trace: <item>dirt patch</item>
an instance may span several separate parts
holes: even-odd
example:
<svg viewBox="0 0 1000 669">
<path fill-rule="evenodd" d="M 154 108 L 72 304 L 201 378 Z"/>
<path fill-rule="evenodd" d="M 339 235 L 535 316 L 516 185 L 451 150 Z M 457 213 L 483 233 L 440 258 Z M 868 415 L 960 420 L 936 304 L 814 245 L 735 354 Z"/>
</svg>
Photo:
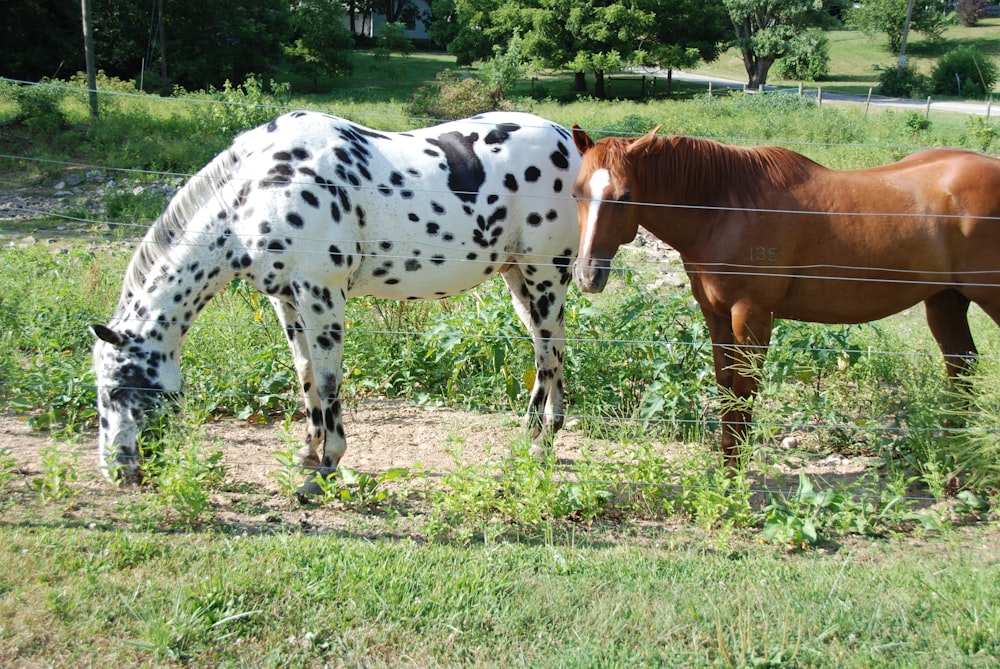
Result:
<svg viewBox="0 0 1000 669">
<path fill-rule="evenodd" d="M 377 474 L 400 468 L 438 476 L 466 464 L 488 464 L 510 454 L 512 446 L 525 440 L 519 417 L 512 414 L 487 414 L 443 408 L 429 408 L 395 400 L 368 400 L 345 411 L 345 425 L 348 435 L 348 449 L 341 464 L 361 472 Z M 304 432 L 303 420 L 289 426 L 279 423 L 259 425 L 230 418 L 205 423 L 198 441 L 221 452 L 229 487 L 250 486 L 268 494 L 277 492 L 274 474 L 282 468 L 273 453 L 297 446 Z M 95 430 L 88 430 L 70 443 L 54 440 L 46 433 L 32 430 L 24 418 L 9 414 L 0 416 L 0 448 L 10 450 L 25 478 L 36 476 L 42 471 L 42 453 L 55 445 L 77 453 L 80 479 L 104 486 L 98 467 Z M 777 446 L 769 450 L 762 466 L 761 481 L 802 471 L 837 485 L 862 475 L 873 464 L 871 458 L 850 458 L 837 454 L 787 455 Z M 613 450 L 623 451 L 622 443 L 591 438 L 575 431 L 571 420 L 569 429 L 560 430 L 553 446 L 558 464 L 567 470 L 585 457 L 604 457 Z M 711 445 L 653 442 L 652 447 L 661 458 L 672 459 L 691 454 L 694 449 L 708 449 Z"/>
</svg>

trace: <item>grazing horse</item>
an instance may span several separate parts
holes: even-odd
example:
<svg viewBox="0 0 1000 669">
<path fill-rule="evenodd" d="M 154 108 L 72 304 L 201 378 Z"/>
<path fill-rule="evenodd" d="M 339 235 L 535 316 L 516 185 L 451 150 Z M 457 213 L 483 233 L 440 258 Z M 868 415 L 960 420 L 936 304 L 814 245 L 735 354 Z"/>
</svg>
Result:
<svg viewBox="0 0 1000 669">
<path fill-rule="evenodd" d="M 966 151 L 924 150 L 888 166 L 849 171 L 830 170 L 790 150 L 774 147 L 732 147 L 707 139 L 656 135 L 658 128 L 638 139 L 606 138 L 595 143 L 575 125 L 573 140 L 585 157 L 574 186 L 581 236 L 580 251 L 573 276 L 584 292 L 600 292 L 607 282 L 611 260 L 619 246 L 634 239 L 640 225 L 678 251 L 711 334 L 717 383 L 735 399 L 724 412 L 721 446 L 729 466 L 739 465 L 739 447 L 752 417 L 748 405 L 758 386 L 750 364 L 767 350 L 774 318 L 826 323 L 859 323 L 883 318 L 923 301 L 931 330 L 944 355 L 950 378 L 965 373 L 977 352 L 966 317 L 971 300 L 1000 324 L 1000 160 Z"/>
<path fill-rule="evenodd" d="M 564 304 L 578 242 L 574 203 L 568 192 L 581 162 L 568 130 L 534 115 L 495 112 L 410 132 L 379 132 L 327 114 L 299 111 L 245 133 L 189 181 L 152 226 L 129 263 L 117 309 L 109 325 L 92 325 L 98 402 L 100 464 L 107 478 L 133 483 L 141 479 L 137 438 L 145 424 L 144 414 L 165 396 L 181 390 L 179 353 L 184 335 L 209 300 L 235 278 L 243 279 L 268 296 L 287 335 L 304 397 L 308 428 L 296 461 L 310 472 L 306 493 L 318 489 L 313 477 L 332 474 L 346 450 L 340 400 L 346 299 L 362 295 L 402 300 L 437 299 L 467 291 L 500 271 L 512 296 L 516 312 L 532 335 L 537 371 L 525 422 L 537 443 L 546 444 L 563 423 Z"/>
</svg>

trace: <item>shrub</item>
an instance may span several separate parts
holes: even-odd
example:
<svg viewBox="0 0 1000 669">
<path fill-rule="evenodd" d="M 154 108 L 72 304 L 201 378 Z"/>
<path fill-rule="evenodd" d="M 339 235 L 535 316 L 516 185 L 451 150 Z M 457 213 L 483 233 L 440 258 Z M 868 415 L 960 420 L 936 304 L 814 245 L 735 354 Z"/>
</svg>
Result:
<svg viewBox="0 0 1000 669">
<path fill-rule="evenodd" d="M 955 14 L 964 27 L 973 27 L 977 24 L 978 20 L 984 16 L 987 0 L 958 0 L 955 5 Z"/>
<path fill-rule="evenodd" d="M 449 69 L 439 72 L 433 85 L 420 87 L 414 93 L 409 102 L 406 113 L 412 116 L 429 119 L 439 120 L 458 119 L 493 110 L 512 110 L 514 106 L 503 98 L 501 89 L 476 78 L 461 77 Z"/>
<path fill-rule="evenodd" d="M 267 88 L 263 81 L 253 74 L 249 74 L 243 84 L 234 85 L 226 79 L 222 90 L 212 90 L 210 97 L 216 104 L 206 103 L 193 106 L 193 113 L 201 130 L 229 139 L 242 132 L 262 125 L 284 112 L 290 95 L 290 85 L 286 83 L 279 84 L 272 80 Z M 176 94 L 183 95 L 184 91 L 179 89 Z"/>
<path fill-rule="evenodd" d="M 892 68 L 885 68 L 879 75 L 879 82 L 876 92 L 880 95 L 894 97 L 922 98 L 927 96 L 931 89 L 930 79 L 907 64 L 902 69 Z"/>
<path fill-rule="evenodd" d="M 483 65 L 483 79 L 489 87 L 497 91 L 502 96 L 525 76 L 524 56 L 524 40 L 516 32 L 505 49 L 499 45 L 494 45 L 494 56 Z"/>
<path fill-rule="evenodd" d="M 61 101 L 67 96 L 66 89 L 60 86 L 58 82 L 52 83 L 44 79 L 37 84 L 33 84 L 17 86 L 13 90 L 13 97 L 20 109 L 20 115 L 24 123 L 32 133 L 44 137 L 53 135 L 64 129 L 67 125 L 67 118 L 60 108 Z"/>
<path fill-rule="evenodd" d="M 397 53 L 403 58 L 407 57 L 414 51 L 414 45 L 405 35 L 405 25 L 398 22 L 391 22 L 385 24 L 382 28 L 375 47 L 373 53 L 378 69 L 387 76 L 393 79 L 397 79 L 404 74 L 404 67 L 400 64 L 395 63 L 392 59 L 392 54 Z"/>
<path fill-rule="evenodd" d="M 788 54 L 776 62 L 776 72 L 780 78 L 794 80 L 817 81 L 825 77 L 829 72 L 829 42 L 824 33 L 810 30 L 800 33 L 795 39 L 795 48 L 789 48 Z"/>
<path fill-rule="evenodd" d="M 932 87 L 933 93 L 968 97 L 982 97 L 991 92 L 998 78 L 998 67 L 975 46 L 965 46 L 945 53 L 938 61 L 931 74 Z"/>
</svg>

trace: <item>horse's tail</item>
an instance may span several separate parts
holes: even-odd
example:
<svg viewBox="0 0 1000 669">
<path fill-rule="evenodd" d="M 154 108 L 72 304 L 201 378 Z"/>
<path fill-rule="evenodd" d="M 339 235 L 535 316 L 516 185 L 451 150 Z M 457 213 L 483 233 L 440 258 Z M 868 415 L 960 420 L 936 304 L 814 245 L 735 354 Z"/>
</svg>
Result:
<svg viewBox="0 0 1000 669">
<path fill-rule="evenodd" d="M 242 159 L 237 142 L 222 152 L 189 179 L 171 200 L 164 211 L 149 228 L 129 264 L 119 301 L 119 314 L 133 293 L 141 287 L 144 278 L 157 262 L 170 253 L 171 249 L 182 240 L 191 218 L 205 203 L 218 194 L 221 188 L 231 179 Z"/>
</svg>

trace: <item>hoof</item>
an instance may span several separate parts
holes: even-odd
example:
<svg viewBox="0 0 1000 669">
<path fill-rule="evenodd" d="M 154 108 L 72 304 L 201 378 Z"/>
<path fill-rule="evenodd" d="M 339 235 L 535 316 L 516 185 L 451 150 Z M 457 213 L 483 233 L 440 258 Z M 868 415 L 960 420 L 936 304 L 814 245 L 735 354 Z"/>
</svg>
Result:
<svg viewBox="0 0 1000 669">
<path fill-rule="evenodd" d="M 296 495 L 302 504 L 324 494 L 324 490 L 318 482 L 318 478 L 326 479 L 334 475 L 335 470 L 325 474 L 319 471 L 314 471 L 310 473 L 305 481 L 296 491 Z"/>
<path fill-rule="evenodd" d="M 547 456 L 550 451 L 550 449 L 546 446 L 538 444 L 533 444 L 529 450 L 529 456 L 534 459 L 538 460 L 542 460 Z"/>
</svg>

